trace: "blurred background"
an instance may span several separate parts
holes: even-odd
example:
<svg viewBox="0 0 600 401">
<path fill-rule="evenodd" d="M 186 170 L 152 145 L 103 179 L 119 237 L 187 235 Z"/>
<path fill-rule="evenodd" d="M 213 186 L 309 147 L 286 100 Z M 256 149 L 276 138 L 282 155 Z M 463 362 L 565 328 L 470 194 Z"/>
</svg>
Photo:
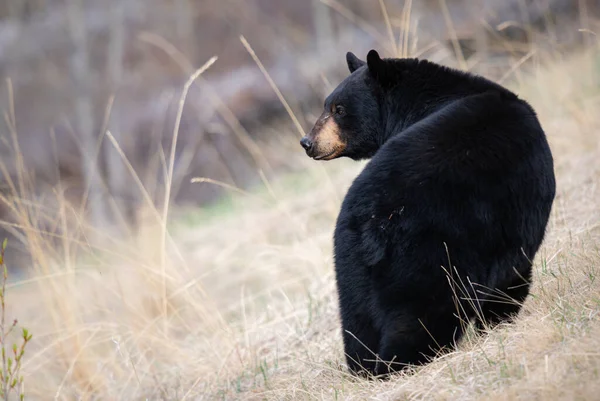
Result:
<svg viewBox="0 0 600 401">
<path fill-rule="evenodd" d="M 536 51 L 545 47 L 559 55 L 583 45 L 598 24 L 599 0 L 423 0 L 408 2 L 401 0 L 217 0 L 3 0 L 0 5 L 0 109 L 4 112 L 0 128 L 0 185 L 5 202 L 0 205 L 1 235 L 27 242 L 15 223 L 14 196 L 45 207 L 34 223 L 49 232 L 58 230 L 52 208 L 65 200 L 96 229 L 117 236 L 136 229 L 150 197 L 155 206 L 163 205 L 168 179 L 172 204 L 179 206 L 202 206 L 218 200 L 225 192 L 221 185 L 190 185 L 191 177 L 206 177 L 244 189 L 284 171 L 301 169 L 308 161 L 297 144 L 303 130 L 309 130 L 327 93 L 346 73 L 345 52 L 351 50 L 363 58 L 371 47 L 388 56 L 416 56 L 478 72 L 497 80 L 517 63 L 528 63 L 534 42 Z M 183 111 L 175 149 L 173 136 L 181 91 L 190 74 L 215 55 L 219 60 L 192 86 Z M 291 130 L 287 111 L 239 38 L 243 34 L 283 95 L 301 126 Z M 170 180 L 167 167 L 171 151 L 175 157 Z"/>
<path fill-rule="evenodd" d="M 33 333 L 22 367 L 28 399 L 102 400 L 265 399 L 478 399 L 592 399 L 599 393 L 600 285 L 598 278 L 600 225 L 600 45 L 600 0 L 0 0 L 0 241 L 8 236 L 6 255 L 9 277 L 0 309 L 7 322 L 19 321 L 9 337 L 0 317 L 0 343 L 18 339 L 21 324 Z M 344 54 L 350 50 L 363 59 L 372 47 L 387 57 L 417 57 L 484 75 L 512 89 L 534 106 L 554 151 L 558 190 L 546 241 L 535 262 L 535 286 L 520 321 L 489 336 L 469 338 L 462 350 L 412 378 L 402 377 L 387 384 L 355 381 L 346 377 L 336 297 L 332 242 L 333 228 L 345 191 L 364 165 L 347 159 L 318 163 L 306 156 L 298 141 L 320 115 L 324 98 L 348 73 Z M 184 91 L 192 75 L 216 55 L 217 59 Z"/>
</svg>

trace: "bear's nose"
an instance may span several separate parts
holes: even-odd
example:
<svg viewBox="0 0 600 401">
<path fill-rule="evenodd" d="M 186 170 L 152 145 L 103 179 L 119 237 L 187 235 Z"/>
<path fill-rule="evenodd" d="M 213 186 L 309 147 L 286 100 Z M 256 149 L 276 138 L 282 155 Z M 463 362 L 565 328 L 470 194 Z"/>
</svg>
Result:
<svg viewBox="0 0 600 401">
<path fill-rule="evenodd" d="M 307 151 L 310 150 L 313 145 L 312 141 L 307 137 L 303 137 L 300 142 L 301 146 Z"/>
</svg>

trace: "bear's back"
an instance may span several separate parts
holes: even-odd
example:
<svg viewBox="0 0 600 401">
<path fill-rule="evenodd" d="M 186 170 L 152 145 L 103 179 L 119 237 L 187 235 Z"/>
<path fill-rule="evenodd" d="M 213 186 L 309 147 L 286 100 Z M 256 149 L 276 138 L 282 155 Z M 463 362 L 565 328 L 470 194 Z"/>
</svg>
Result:
<svg viewBox="0 0 600 401">
<path fill-rule="evenodd" d="M 344 248 L 355 248 L 356 257 L 368 255 L 367 264 L 375 265 L 383 260 L 393 266 L 399 252 L 412 253 L 416 264 L 437 266 L 448 261 L 449 252 L 453 261 L 485 281 L 497 272 L 490 271 L 499 260 L 515 259 L 536 253 L 542 240 L 555 192 L 552 156 L 544 133 L 531 107 L 526 102 L 490 91 L 458 100 L 399 133 L 382 146 L 351 186 L 342 205 L 335 236 L 356 241 Z M 356 235 L 349 236 L 342 233 L 350 224 Z"/>
</svg>

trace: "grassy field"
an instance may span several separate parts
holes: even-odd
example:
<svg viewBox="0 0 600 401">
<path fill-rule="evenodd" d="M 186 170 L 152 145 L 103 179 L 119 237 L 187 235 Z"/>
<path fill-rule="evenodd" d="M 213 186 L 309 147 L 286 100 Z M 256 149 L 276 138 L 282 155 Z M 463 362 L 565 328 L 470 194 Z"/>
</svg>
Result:
<svg viewBox="0 0 600 401">
<path fill-rule="evenodd" d="M 332 262 L 332 231 L 343 194 L 364 164 L 343 160 L 321 163 L 308 160 L 296 144 L 281 144 L 306 168 L 300 173 L 267 182 L 249 194 L 232 191 L 232 200 L 204 211 L 172 211 L 170 226 L 163 225 L 163 211 L 149 208 L 143 228 L 128 241 L 104 242 L 103 246 L 91 246 L 76 226 L 52 244 L 35 221 L 50 214 L 57 225 L 78 212 L 60 203 L 57 210 L 33 209 L 26 198 L 14 206 L 34 259 L 35 275 L 24 281 L 8 285 L 7 317 L 16 317 L 34 336 L 25 356 L 23 369 L 27 399 L 92 400 L 317 399 L 372 400 L 594 400 L 600 395 L 600 83 L 600 53 L 593 51 L 568 57 L 537 57 L 525 68 L 515 68 L 506 78 L 506 83 L 535 107 L 548 134 L 555 157 L 558 191 L 546 240 L 536 259 L 533 291 L 517 321 L 480 336 L 471 334 L 459 345 L 459 349 L 408 375 L 399 375 L 388 382 L 364 381 L 349 376 L 345 371 Z M 205 182 L 188 185 L 217 185 Z"/>
</svg>

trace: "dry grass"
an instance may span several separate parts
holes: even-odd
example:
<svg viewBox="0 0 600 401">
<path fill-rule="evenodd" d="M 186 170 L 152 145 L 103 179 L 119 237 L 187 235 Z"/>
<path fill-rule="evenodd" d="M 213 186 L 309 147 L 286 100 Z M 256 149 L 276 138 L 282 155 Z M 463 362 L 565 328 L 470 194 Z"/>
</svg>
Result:
<svg viewBox="0 0 600 401">
<path fill-rule="evenodd" d="M 86 224 L 68 225 L 80 213 L 61 201 L 56 211 L 23 196 L 12 203 L 33 258 L 35 274 L 28 280 L 10 285 L 8 296 L 9 317 L 16 316 L 34 335 L 23 369 L 27 399 L 175 400 L 220 399 L 405 399 L 449 400 L 540 399 L 595 399 L 600 391 L 600 200 L 600 126 L 599 53 L 595 51 L 563 60 L 535 60 L 540 65 L 528 73 L 515 69 L 513 88 L 534 105 L 548 134 L 555 156 L 559 189 L 547 238 L 535 262 L 535 285 L 519 319 L 484 336 L 470 336 L 453 352 L 410 375 L 383 382 L 357 380 L 346 373 L 337 310 L 331 250 L 333 225 L 345 190 L 363 165 L 344 160 L 319 164 L 299 157 L 306 167 L 301 175 L 285 177 L 250 194 L 239 194 L 228 208 L 173 214 L 173 223 L 166 232 L 162 212 L 149 208 L 143 229 L 128 241 L 104 240 L 101 245 L 91 245 L 82 231 Z M 39 230 L 41 220 L 63 228 L 58 245 L 49 241 L 52 236 Z M 15 184 L 15 192 L 20 193 L 28 186 Z"/>
</svg>

